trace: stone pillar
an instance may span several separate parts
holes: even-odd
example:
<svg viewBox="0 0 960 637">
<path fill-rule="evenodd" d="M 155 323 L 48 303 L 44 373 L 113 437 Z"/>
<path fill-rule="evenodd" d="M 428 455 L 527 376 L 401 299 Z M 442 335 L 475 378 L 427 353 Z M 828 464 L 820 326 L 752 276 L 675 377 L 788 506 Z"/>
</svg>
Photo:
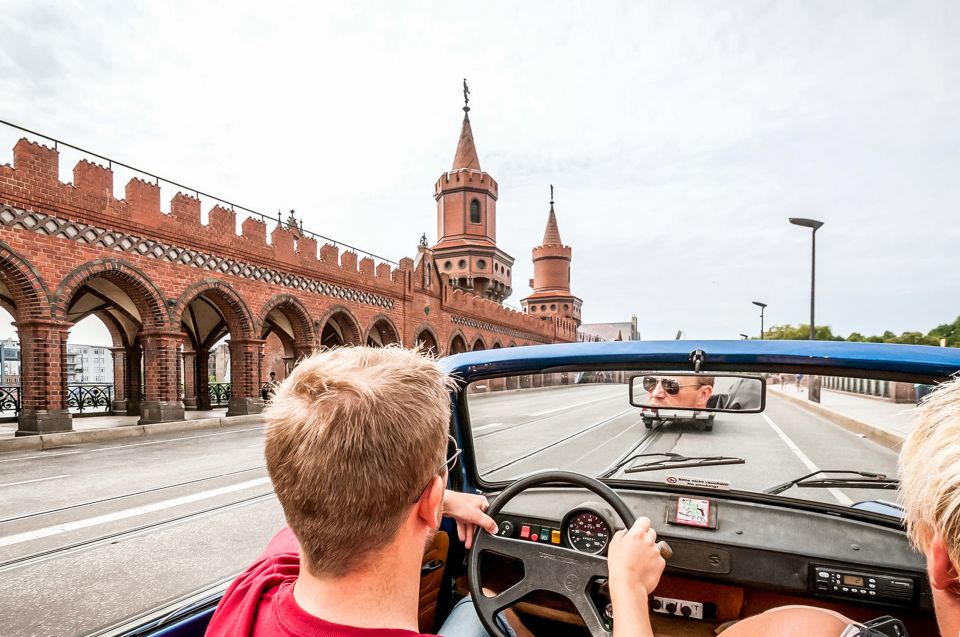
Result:
<svg viewBox="0 0 960 637">
<path fill-rule="evenodd" d="M 72 430 L 72 416 L 67 407 L 66 344 L 70 325 L 47 319 L 19 321 L 17 327 L 21 349 L 21 407 L 18 417 L 17 436 L 32 435 Z"/>
<path fill-rule="evenodd" d="M 184 351 L 182 354 L 184 377 L 184 405 L 186 409 L 198 409 L 198 396 L 196 379 L 197 377 L 197 364 L 196 353 L 192 351 Z"/>
<path fill-rule="evenodd" d="M 126 389 L 127 411 L 127 415 L 140 415 L 140 405 L 143 398 L 141 387 L 143 378 L 142 373 L 143 352 L 140 342 L 136 341 L 134 345 L 127 349 L 126 356 L 126 376 L 127 384 Z"/>
<path fill-rule="evenodd" d="M 196 407 L 199 410 L 211 410 L 211 402 L 209 392 L 209 358 L 210 352 L 206 349 L 201 349 L 196 352 L 196 372 L 195 385 Z"/>
<path fill-rule="evenodd" d="M 261 373 L 260 365 L 262 345 L 266 342 L 260 339 L 230 339 L 229 344 L 231 362 L 231 395 L 226 416 L 254 414 L 259 413 L 263 410 L 264 403 L 260 395 Z"/>
<path fill-rule="evenodd" d="M 179 400 L 178 373 L 177 367 L 178 359 L 178 351 L 181 337 L 180 333 L 157 331 L 141 331 L 140 339 L 143 346 L 144 372 L 144 397 L 140 407 L 141 416 L 138 424 L 146 424 L 184 419 L 184 404 Z"/>
<path fill-rule="evenodd" d="M 113 400 L 111 406 L 111 412 L 118 414 L 127 414 L 127 388 L 128 384 L 126 358 L 127 358 L 127 349 L 123 347 L 114 347 L 110 349 L 112 355 L 114 376 L 113 383 L 114 389 L 113 394 Z"/>
</svg>

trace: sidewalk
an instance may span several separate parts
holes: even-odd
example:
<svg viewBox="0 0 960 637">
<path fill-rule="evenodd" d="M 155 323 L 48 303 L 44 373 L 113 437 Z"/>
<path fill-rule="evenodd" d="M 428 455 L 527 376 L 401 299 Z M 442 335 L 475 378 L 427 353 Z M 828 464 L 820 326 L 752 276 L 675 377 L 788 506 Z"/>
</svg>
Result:
<svg viewBox="0 0 960 637">
<path fill-rule="evenodd" d="M 794 386 L 788 384 L 784 389 L 779 385 L 767 385 L 770 396 L 781 397 L 838 425 L 864 436 L 898 452 L 909 433 L 915 412 L 915 405 L 887 401 L 882 399 L 823 389 L 821 391 L 821 402 L 818 404 L 808 401 L 806 387 L 797 391 Z"/>
<path fill-rule="evenodd" d="M 127 438 L 192 431 L 202 429 L 211 429 L 248 424 L 258 424 L 264 422 L 261 414 L 227 417 L 224 409 L 204 411 L 187 411 L 184 420 L 142 425 L 137 424 L 140 416 L 95 416 L 74 418 L 72 422 L 73 431 L 67 432 L 15 437 L 17 422 L 0 422 L 0 452 L 27 450 L 42 450 L 89 442 L 99 442 Z"/>
</svg>

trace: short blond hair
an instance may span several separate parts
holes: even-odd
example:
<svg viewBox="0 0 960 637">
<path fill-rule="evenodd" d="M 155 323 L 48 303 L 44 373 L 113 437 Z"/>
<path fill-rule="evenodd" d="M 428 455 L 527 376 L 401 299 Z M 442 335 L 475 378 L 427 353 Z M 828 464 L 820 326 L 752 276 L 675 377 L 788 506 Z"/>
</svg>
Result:
<svg viewBox="0 0 960 637">
<path fill-rule="evenodd" d="M 941 538 L 953 564 L 960 565 L 960 378 L 955 378 L 926 396 L 918 409 L 912 429 L 901 450 L 899 458 L 899 471 L 901 483 L 900 497 L 904 507 L 908 533 L 915 546 L 922 551 L 926 551 L 934 534 Z"/>
<path fill-rule="evenodd" d="M 432 359 L 417 351 L 394 347 L 377 348 L 349 347 L 317 352 L 302 361 L 280 385 L 265 413 L 267 425 L 265 452 L 267 467 L 287 521 L 300 544 L 305 566 L 316 575 L 339 576 L 357 568 L 377 549 L 392 541 L 404 517 L 445 460 L 450 414 L 450 380 Z"/>
</svg>

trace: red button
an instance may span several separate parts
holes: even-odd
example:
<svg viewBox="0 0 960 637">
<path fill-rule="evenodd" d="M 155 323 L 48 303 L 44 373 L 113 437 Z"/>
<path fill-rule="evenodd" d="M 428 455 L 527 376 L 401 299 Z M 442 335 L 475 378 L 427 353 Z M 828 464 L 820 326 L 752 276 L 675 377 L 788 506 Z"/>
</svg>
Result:
<svg viewBox="0 0 960 637">
<path fill-rule="evenodd" d="M 535 533 L 530 536 L 530 540 L 534 542 L 537 542 L 539 536 Z"/>
<path fill-rule="evenodd" d="M 525 539 L 529 538 L 531 529 L 529 525 L 524 525 L 521 527 L 520 536 L 521 538 Z"/>
</svg>

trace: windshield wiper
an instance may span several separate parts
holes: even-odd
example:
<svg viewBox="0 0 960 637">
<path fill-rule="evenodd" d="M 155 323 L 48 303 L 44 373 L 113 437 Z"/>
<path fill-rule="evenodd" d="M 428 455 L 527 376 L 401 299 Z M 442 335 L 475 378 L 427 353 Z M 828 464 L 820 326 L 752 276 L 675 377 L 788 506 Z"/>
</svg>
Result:
<svg viewBox="0 0 960 637">
<path fill-rule="evenodd" d="M 850 470 L 819 470 L 790 481 L 765 489 L 764 493 L 774 495 L 778 494 L 794 486 L 800 487 L 821 488 L 843 487 L 848 488 L 881 489 L 896 490 L 899 486 L 899 479 L 889 478 L 883 474 Z M 844 474 L 857 477 L 831 477 L 811 480 L 810 478 L 822 474 Z"/>
<path fill-rule="evenodd" d="M 635 473 L 666 469 L 699 466 L 710 466 L 734 464 L 745 464 L 745 459 L 735 457 L 717 456 L 688 457 L 680 454 L 667 452 L 668 453 L 660 453 L 637 454 L 627 457 L 602 475 L 603 479 L 612 476 L 624 466 L 641 458 L 660 458 L 651 461 L 633 465 L 626 469 L 623 473 Z"/>
</svg>

